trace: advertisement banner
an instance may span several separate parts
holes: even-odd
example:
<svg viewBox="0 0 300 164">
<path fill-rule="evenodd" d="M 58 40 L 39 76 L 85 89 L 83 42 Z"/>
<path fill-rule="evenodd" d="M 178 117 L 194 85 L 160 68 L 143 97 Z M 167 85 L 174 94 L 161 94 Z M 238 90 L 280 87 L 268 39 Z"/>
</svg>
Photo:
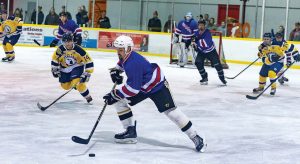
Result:
<svg viewBox="0 0 300 164">
<path fill-rule="evenodd" d="M 35 27 L 23 27 L 22 29 L 22 33 L 18 42 L 18 43 L 27 44 L 34 44 L 33 40 L 35 39 L 36 40 L 40 43 L 43 43 L 44 42 L 44 38 L 43 33 L 44 29 L 43 28 Z"/>
<path fill-rule="evenodd" d="M 123 35 L 129 36 L 133 39 L 134 45 L 134 51 L 139 51 L 148 52 L 149 35 L 147 34 L 140 34 L 130 33 L 116 32 L 112 32 L 100 31 L 99 33 L 98 44 L 98 48 L 105 49 L 114 49 L 113 44 L 113 42 L 118 36 Z"/>
</svg>

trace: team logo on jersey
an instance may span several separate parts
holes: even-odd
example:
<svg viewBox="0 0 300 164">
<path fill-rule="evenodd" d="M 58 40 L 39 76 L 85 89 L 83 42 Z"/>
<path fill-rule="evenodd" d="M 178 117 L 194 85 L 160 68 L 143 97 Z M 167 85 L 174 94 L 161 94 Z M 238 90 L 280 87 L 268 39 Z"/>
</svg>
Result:
<svg viewBox="0 0 300 164">
<path fill-rule="evenodd" d="M 182 25 L 186 31 L 189 31 L 187 32 L 192 33 L 192 31 L 189 26 L 184 23 Z"/>
<path fill-rule="evenodd" d="M 75 54 L 75 52 L 73 51 L 66 51 L 64 56 L 65 62 L 67 66 L 71 66 L 77 63 L 77 61 L 74 56 Z"/>
</svg>

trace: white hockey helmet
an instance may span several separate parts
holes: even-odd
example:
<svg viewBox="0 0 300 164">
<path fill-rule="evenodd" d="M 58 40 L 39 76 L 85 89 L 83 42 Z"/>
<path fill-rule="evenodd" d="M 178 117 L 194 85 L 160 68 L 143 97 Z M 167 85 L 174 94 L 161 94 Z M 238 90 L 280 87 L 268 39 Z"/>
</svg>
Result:
<svg viewBox="0 0 300 164">
<path fill-rule="evenodd" d="M 128 47 L 132 47 L 130 48 L 133 49 L 134 45 L 132 38 L 128 36 L 122 35 L 118 37 L 117 37 L 115 41 L 114 42 L 114 47 L 119 48 L 124 48 L 125 50 L 126 53 L 128 49 Z"/>
<path fill-rule="evenodd" d="M 186 20 L 189 22 L 192 18 L 193 17 L 191 12 L 187 12 L 185 16 Z"/>
</svg>

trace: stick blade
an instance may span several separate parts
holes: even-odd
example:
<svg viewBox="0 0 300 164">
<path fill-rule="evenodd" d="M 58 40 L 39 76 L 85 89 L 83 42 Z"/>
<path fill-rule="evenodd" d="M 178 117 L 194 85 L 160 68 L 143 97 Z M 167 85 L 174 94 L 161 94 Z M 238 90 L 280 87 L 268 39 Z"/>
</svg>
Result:
<svg viewBox="0 0 300 164">
<path fill-rule="evenodd" d="M 255 100 L 259 97 L 256 96 L 246 95 L 246 98 L 253 100 Z"/>
<path fill-rule="evenodd" d="M 48 108 L 41 106 L 41 105 L 38 101 L 37 105 L 38 107 L 41 111 L 44 111 Z"/>
<path fill-rule="evenodd" d="M 236 77 L 226 77 L 225 75 L 225 78 L 230 79 L 234 79 Z"/>
<path fill-rule="evenodd" d="M 89 142 L 89 140 L 87 139 L 83 139 L 79 137 L 75 136 L 72 136 L 72 141 L 76 143 L 83 144 L 88 144 Z"/>
</svg>

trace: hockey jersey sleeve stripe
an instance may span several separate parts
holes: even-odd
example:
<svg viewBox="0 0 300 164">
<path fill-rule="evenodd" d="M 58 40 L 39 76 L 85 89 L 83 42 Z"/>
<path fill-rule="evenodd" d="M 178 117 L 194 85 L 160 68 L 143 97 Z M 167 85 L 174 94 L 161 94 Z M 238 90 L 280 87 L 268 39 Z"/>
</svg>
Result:
<svg viewBox="0 0 300 164">
<path fill-rule="evenodd" d="M 159 67 L 157 67 L 155 71 L 154 70 L 153 75 L 150 81 L 143 86 L 141 87 L 147 92 L 148 92 L 153 89 L 156 85 L 163 81 L 164 81 L 164 76 Z"/>
<path fill-rule="evenodd" d="M 83 33 L 82 32 L 82 29 L 81 28 L 77 28 L 74 32 L 74 33 L 79 34 Z"/>
<path fill-rule="evenodd" d="M 120 92 L 125 96 L 123 97 L 131 97 L 136 95 L 139 91 L 132 88 L 126 84 L 121 88 Z"/>
<path fill-rule="evenodd" d="M 53 61 L 51 61 L 51 65 L 54 66 L 59 66 L 59 64 L 57 62 Z"/>
<path fill-rule="evenodd" d="M 86 65 L 86 69 L 93 68 L 94 66 L 93 62 L 88 63 Z"/>
</svg>

